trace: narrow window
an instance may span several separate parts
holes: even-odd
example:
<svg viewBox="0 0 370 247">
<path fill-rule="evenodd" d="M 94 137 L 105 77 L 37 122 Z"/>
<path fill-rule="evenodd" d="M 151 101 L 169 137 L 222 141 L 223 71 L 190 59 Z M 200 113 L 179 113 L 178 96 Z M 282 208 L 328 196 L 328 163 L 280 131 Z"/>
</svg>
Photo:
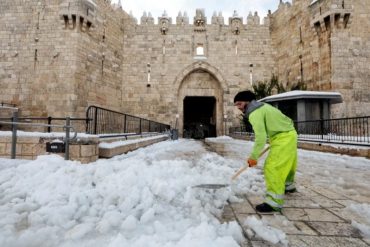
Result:
<svg viewBox="0 0 370 247">
<path fill-rule="evenodd" d="M 202 44 L 198 44 L 196 50 L 196 55 L 199 56 L 204 56 L 204 48 Z"/>
</svg>

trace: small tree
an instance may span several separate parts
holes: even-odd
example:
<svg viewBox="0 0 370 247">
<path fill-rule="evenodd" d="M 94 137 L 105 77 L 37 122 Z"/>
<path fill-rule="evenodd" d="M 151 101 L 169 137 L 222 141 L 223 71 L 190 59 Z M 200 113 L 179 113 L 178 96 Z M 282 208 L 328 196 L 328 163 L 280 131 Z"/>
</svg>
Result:
<svg viewBox="0 0 370 247">
<path fill-rule="evenodd" d="M 288 87 L 284 87 L 283 83 L 279 83 L 278 78 L 276 75 L 272 75 L 272 76 L 269 82 L 265 81 L 265 82 L 258 81 L 260 82 L 258 82 L 252 86 L 257 99 L 261 99 L 268 96 L 272 95 L 273 89 L 275 88 L 278 94 L 294 90 L 307 90 L 307 86 L 301 81 L 298 81 L 300 82 L 293 84 L 288 90 Z"/>
<path fill-rule="evenodd" d="M 307 90 L 307 85 L 305 84 L 301 81 L 298 82 L 292 85 L 290 89 L 291 91 L 296 90 Z"/>
<path fill-rule="evenodd" d="M 260 99 L 268 96 L 271 95 L 272 88 L 270 83 L 265 81 L 266 82 L 262 82 L 260 81 L 258 82 L 252 86 L 257 99 Z"/>
<path fill-rule="evenodd" d="M 270 79 L 271 86 L 272 88 L 276 88 L 277 89 L 277 93 L 283 93 L 287 91 L 287 90 L 282 83 L 279 83 L 278 78 L 276 75 L 272 75 L 271 80 Z"/>
</svg>

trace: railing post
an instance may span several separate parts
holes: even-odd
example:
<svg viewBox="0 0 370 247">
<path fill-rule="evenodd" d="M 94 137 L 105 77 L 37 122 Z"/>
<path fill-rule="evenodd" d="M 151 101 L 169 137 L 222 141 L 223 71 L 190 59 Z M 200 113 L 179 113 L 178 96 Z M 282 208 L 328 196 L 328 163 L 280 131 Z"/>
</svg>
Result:
<svg viewBox="0 0 370 247">
<path fill-rule="evenodd" d="M 47 129 L 48 131 L 49 134 L 51 131 L 51 127 L 50 127 L 52 119 L 52 118 L 50 115 L 48 118 L 48 125 L 49 125 Z"/>
<path fill-rule="evenodd" d="M 324 121 L 321 117 L 320 122 L 320 128 L 321 138 L 323 141 L 324 137 Z"/>
<path fill-rule="evenodd" d="M 18 116 L 18 112 L 14 111 L 16 112 L 13 112 L 12 121 L 13 122 L 12 127 L 12 136 L 11 153 L 11 159 L 15 159 L 16 157 L 16 152 L 17 134 L 17 128 Z"/>
<path fill-rule="evenodd" d="M 89 113 L 88 115 L 89 110 L 88 108 L 86 115 L 86 116 L 85 125 L 86 123 L 85 132 L 86 134 L 90 134 L 89 131 L 89 121 L 90 123 L 89 118 Z"/>
<path fill-rule="evenodd" d="M 143 133 L 142 132 L 142 128 L 141 124 L 142 122 L 141 118 L 139 118 L 139 134 Z"/>
<path fill-rule="evenodd" d="M 124 118 L 124 133 L 127 133 L 127 116 L 125 113 Z"/>
<path fill-rule="evenodd" d="M 66 132 L 65 149 L 65 160 L 69 160 L 69 148 L 70 132 L 70 117 L 66 117 L 66 124 L 65 129 L 66 127 Z"/>
<path fill-rule="evenodd" d="M 94 122 L 94 133 L 92 133 L 96 135 L 97 133 L 97 113 L 98 109 L 99 108 L 95 107 Z"/>
</svg>

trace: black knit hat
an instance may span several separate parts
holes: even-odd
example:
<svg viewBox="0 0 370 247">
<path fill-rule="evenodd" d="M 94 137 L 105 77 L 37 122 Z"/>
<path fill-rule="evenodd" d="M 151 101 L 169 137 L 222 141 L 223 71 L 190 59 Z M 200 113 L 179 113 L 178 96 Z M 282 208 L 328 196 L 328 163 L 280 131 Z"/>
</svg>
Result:
<svg viewBox="0 0 370 247">
<path fill-rule="evenodd" d="M 247 101 L 249 102 L 256 99 L 256 97 L 254 93 L 248 90 L 246 91 L 242 91 L 237 93 L 234 98 L 234 104 L 237 101 Z"/>
</svg>

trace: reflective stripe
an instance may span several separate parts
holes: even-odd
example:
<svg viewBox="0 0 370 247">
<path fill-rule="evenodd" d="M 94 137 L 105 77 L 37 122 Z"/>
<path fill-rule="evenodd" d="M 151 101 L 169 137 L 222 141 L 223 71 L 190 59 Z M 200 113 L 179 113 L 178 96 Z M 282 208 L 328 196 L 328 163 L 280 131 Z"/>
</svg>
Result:
<svg viewBox="0 0 370 247">
<path fill-rule="evenodd" d="M 266 198 L 265 200 L 265 204 L 266 203 L 273 207 L 281 209 L 282 207 L 282 205 L 279 205 L 279 204 L 275 202 L 270 199 Z"/>
<path fill-rule="evenodd" d="M 283 200 L 284 199 L 284 195 L 280 195 L 269 192 L 267 192 L 265 193 L 275 199 L 279 199 Z"/>
<path fill-rule="evenodd" d="M 290 190 L 295 189 L 295 187 L 294 183 L 289 183 L 291 184 L 286 183 L 285 188 L 286 190 Z"/>
</svg>

